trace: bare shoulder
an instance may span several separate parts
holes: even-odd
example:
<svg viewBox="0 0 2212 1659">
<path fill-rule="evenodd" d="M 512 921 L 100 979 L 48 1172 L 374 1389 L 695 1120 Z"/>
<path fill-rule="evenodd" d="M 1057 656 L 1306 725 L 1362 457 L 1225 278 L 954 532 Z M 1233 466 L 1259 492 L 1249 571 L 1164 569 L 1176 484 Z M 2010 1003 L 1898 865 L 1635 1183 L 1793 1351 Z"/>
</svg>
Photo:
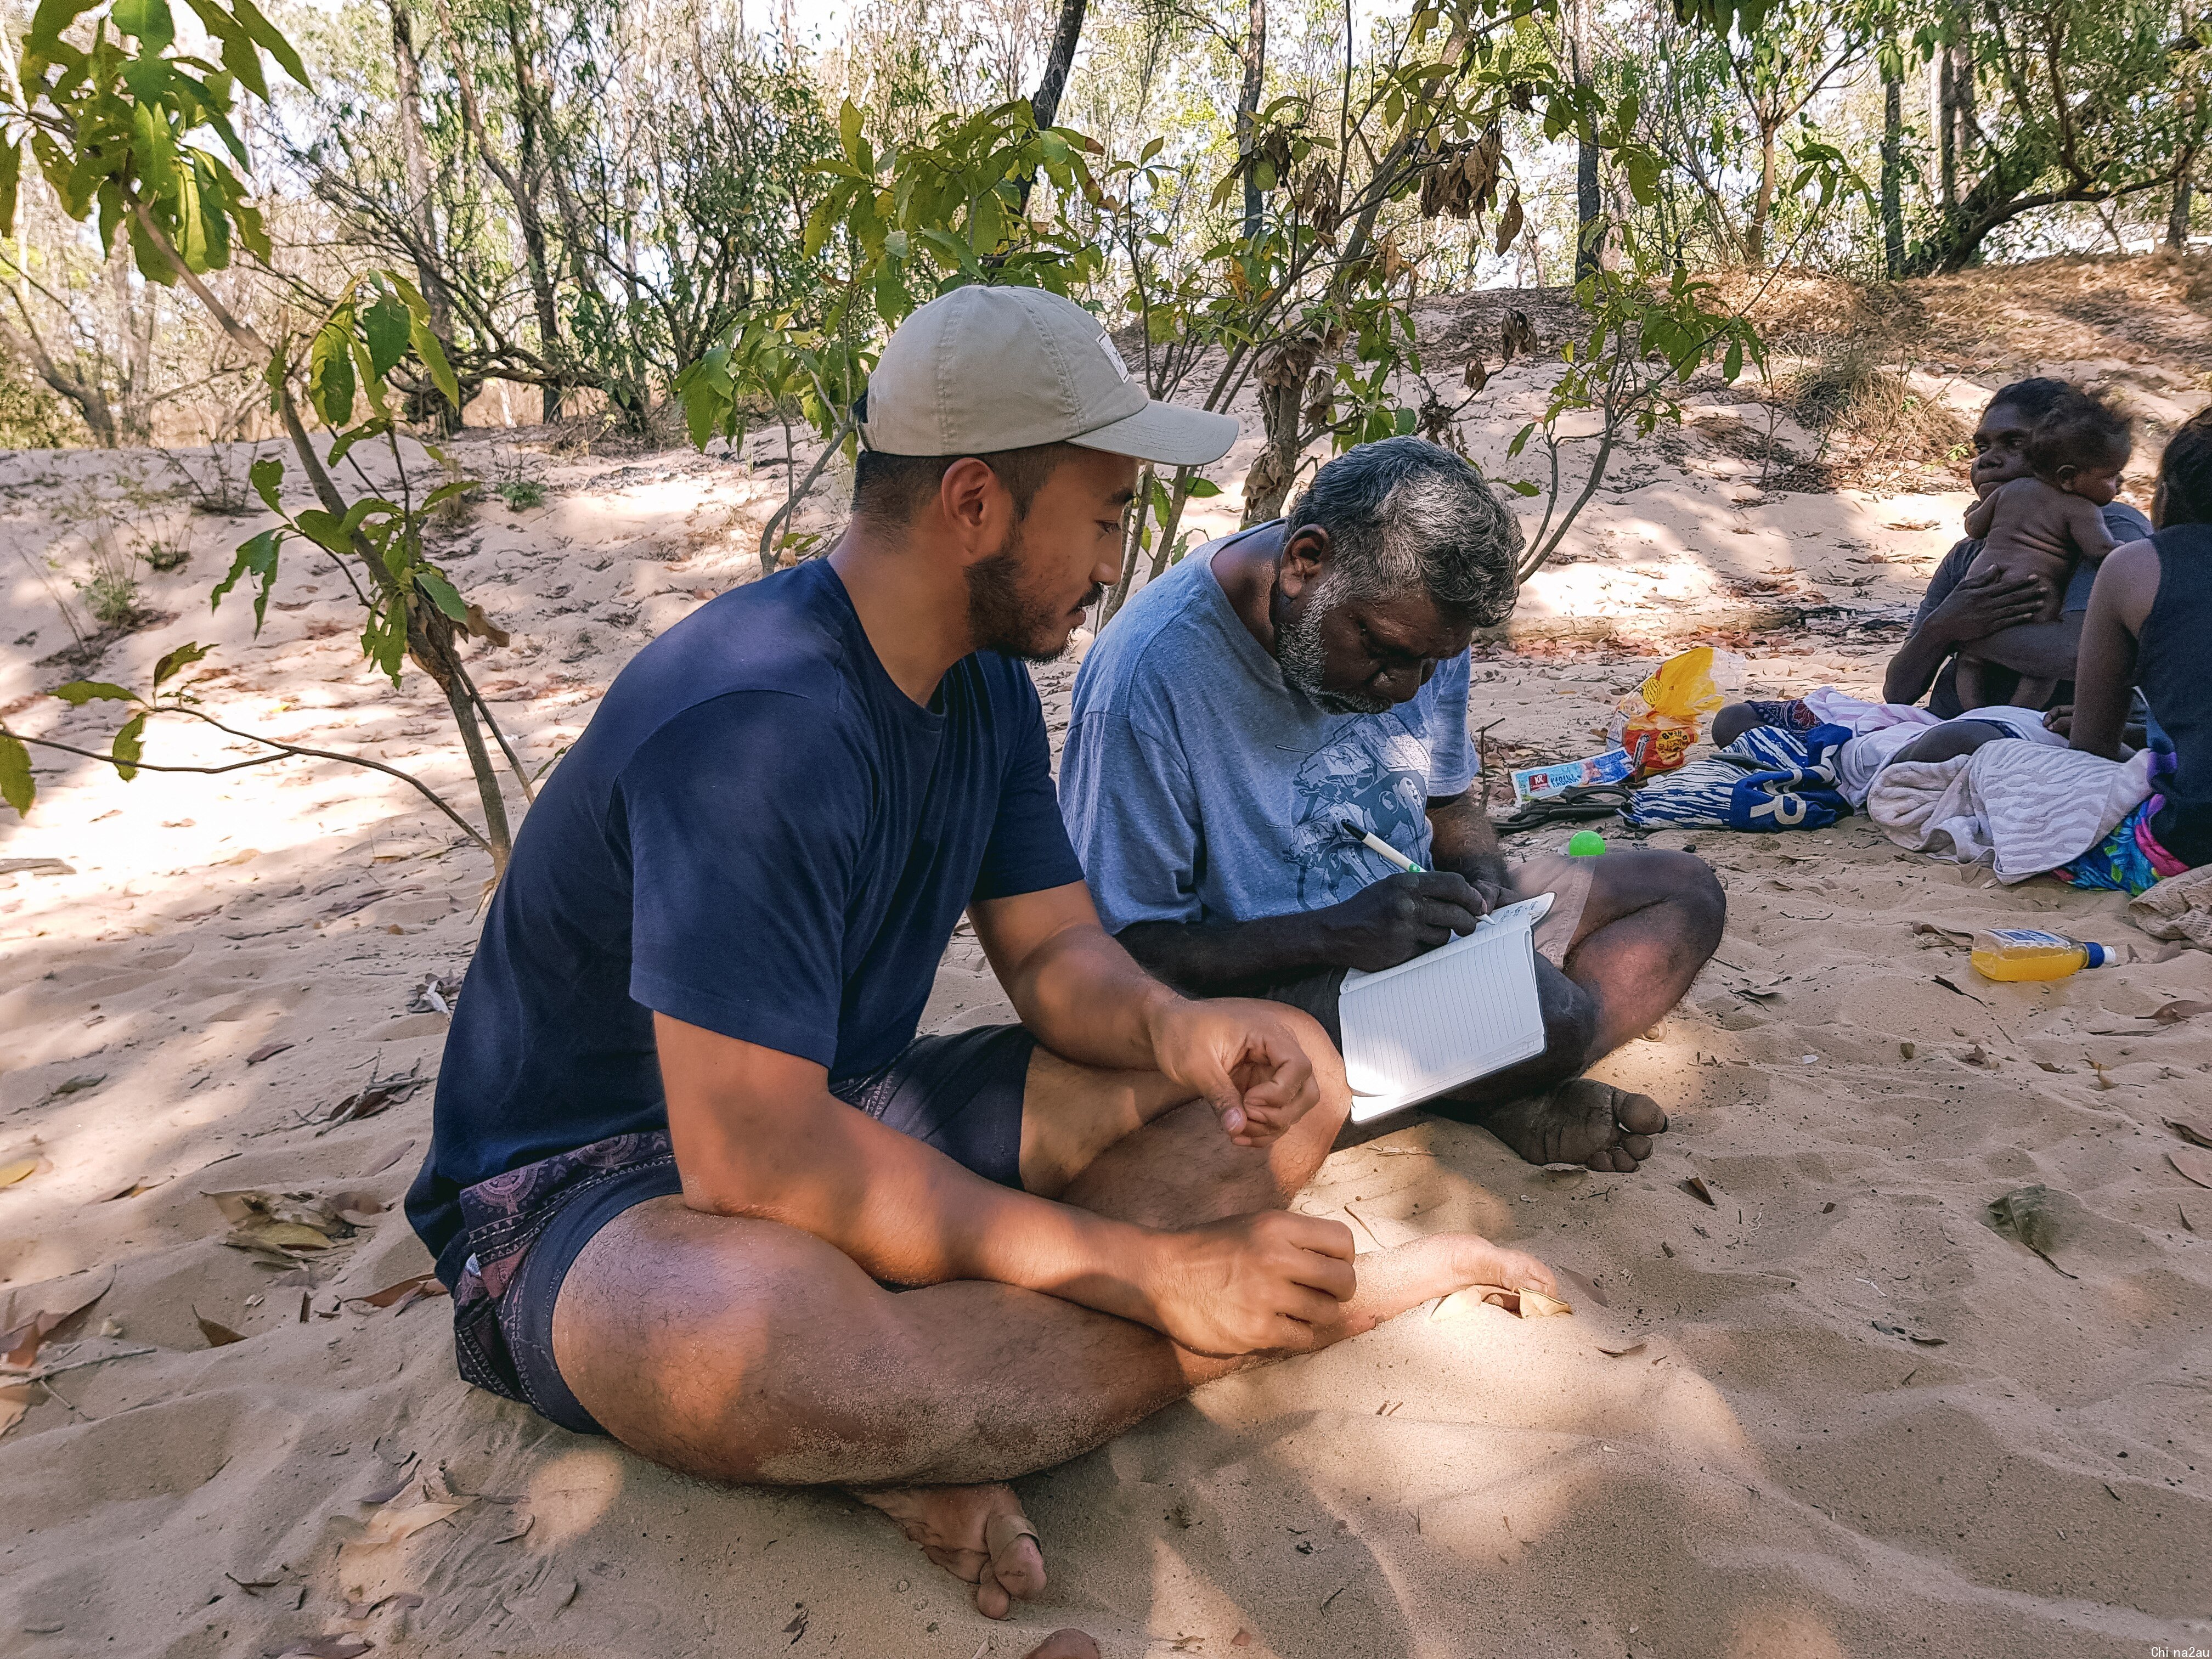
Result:
<svg viewBox="0 0 2212 1659">
<path fill-rule="evenodd" d="M 2092 604 L 2107 605 L 2130 632 L 2139 633 L 2155 599 L 2160 582 L 2160 567 L 2157 550 L 2150 540 L 2143 539 L 2124 543 L 2107 556 L 2098 571 Z"/>
</svg>

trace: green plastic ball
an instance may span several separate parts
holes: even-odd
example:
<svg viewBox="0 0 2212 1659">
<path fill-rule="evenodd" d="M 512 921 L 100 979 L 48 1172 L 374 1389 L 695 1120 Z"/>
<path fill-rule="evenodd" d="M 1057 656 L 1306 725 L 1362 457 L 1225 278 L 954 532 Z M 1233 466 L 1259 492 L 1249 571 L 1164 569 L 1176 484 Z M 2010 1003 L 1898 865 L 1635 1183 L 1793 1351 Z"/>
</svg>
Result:
<svg viewBox="0 0 2212 1659">
<path fill-rule="evenodd" d="M 1602 836 L 1595 831 L 1585 830 L 1574 833 L 1568 844 L 1567 852 L 1571 856 L 1583 857 L 1602 855 L 1607 850 L 1607 844 Z"/>
</svg>

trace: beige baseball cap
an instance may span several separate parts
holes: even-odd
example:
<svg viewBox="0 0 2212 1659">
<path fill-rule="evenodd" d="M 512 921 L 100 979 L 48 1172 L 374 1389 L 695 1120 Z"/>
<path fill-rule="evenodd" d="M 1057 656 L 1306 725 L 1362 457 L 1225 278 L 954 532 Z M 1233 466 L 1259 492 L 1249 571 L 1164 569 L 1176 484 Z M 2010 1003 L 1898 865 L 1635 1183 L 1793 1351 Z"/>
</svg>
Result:
<svg viewBox="0 0 2212 1659">
<path fill-rule="evenodd" d="M 1239 435 L 1236 417 L 1153 401 L 1131 373 L 1097 319 L 1068 299 L 1034 288 L 968 286 L 932 301 L 911 314 L 890 337 L 866 388 L 860 435 L 867 448 L 887 454 L 926 457 L 975 454 L 1064 442 L 1166 465 L 1205 465 L 1221 459 Z"/>
</svg>

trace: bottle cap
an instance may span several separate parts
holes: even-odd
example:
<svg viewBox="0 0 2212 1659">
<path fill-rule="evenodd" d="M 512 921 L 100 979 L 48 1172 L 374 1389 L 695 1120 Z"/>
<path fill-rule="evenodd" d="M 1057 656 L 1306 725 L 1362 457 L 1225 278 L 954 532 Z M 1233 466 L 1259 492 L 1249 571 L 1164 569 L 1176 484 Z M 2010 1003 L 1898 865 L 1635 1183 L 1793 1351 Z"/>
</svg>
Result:
<svg viewBox="0 0 2212 1659">
<path fill-rule="evenodd" d="M 2086 967 L 2097 968 L 2105 965 L 2108 958 L 2106 948 L 2099 943 L 2087 942 L 2084 948 L 2087 953 Z"/>
<path fill-rule="evenodd" d="M 1607 844 L 1602 836 L 1595 831 L 1585 830 L 1573 833 L 1566 849 L 1569 855 L 1579 857 L 1602 855 L 1607 850 Z"/>
</svg>

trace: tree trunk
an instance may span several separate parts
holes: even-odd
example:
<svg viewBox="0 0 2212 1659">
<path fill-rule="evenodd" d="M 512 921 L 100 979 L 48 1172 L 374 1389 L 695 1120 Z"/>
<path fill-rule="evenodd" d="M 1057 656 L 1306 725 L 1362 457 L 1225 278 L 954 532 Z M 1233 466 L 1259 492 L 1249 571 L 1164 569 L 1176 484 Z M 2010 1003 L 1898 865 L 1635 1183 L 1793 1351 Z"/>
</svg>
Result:
<svg viewBox="0 0 2212 1659">
<path fill-rule="evenodd" d="M 1041 129 L 1054 125 L 1085 21 L 1087 0 L 1062 0 L 1060 15 L 1037 89 L 1030 100 L 1036 126 Z"/>
<path fill-rule="evenodd" d="M 120 247 L 108 267 L 111 291 L 124 331 L 124 349 L 118 409 L 118 438 L 126 446 L 144 446 L 151 442 L 154 339 L 157 301 L 150 291 L 134 301 L 130 284 L 131 266 L 129 254 Z"/>
<path fill-rule="evenodd" d="M 1950 49 L 1954 128 L 1952 142 L 1958 188 L 1963 192 L 1972 188 L 1974 147 L 1978 130 L 1972 4 L 1960 3 L 1956 15 L 1956 35 Z"/>
<path fill-rule="evenodd" d="M 1956 105 L 1954 82 L 1954 60 L 1948 47 L 1938 47 L 1936 66 L 1938 80 L 1939 204 L 1948 211 L 1960 205 L 1956 147 Z"/>
<path fill-rule="evenodd" d="M 447 0 L 436 0 L 441 26 L 445 35 L 465 125 L 487 168 L 492 172 L 514 202 L 523 240 L 540 336 L 540 350 L 550 366 L 559 350 L 558 325 L 543 224 L 536 198 L 536 131 L 527 96 L 518 97 L 518 119 L 521 131 L 520 175 L 506 166 L 490 144 L 476 95 L 474 84 Z M 560 417 L 561 388 L 550 382 L 542 387 L 541 418 L 549 423 Z"/>
<path fill-rule="evenodd" d="M 1272 386 L 1263 380 L 1257 391 L 1267 442 L 1246 477 L 1241 527 L 1249 527 L 1279 516 L 1297 470 L 1301 447 L 1298 440 L 1310 371 Z"/>
<path fill-rule="evenodd" d="M 1267 25 L 1266 0 L 1249 0 L 1248 28 L 1240 55 L 1243 71 L 1237 108 L 1236 127 L 1239 156 L 1243 165 L 1243 236 L 1249 240 L 1258 237 L 1262 225 L 1262 198 L 1251 167 L 1256 127 L 1256 117 L 1263 88 Z"/>
<path fill-rule="evenodd" d="M 2188 247 L 2192 204 L 2192 185 L 2193 155 L 2192 151 L 2185 159 L 2183 167 L 2175 181 L 2166 228 L 2166 245 L 2174 250 L 2184 251 Z"/>
<path fill-rule="evenodd" d="M 1605 241 L 1598 150 L 1594 131 L 1578 137 L 1577 179 L 1577 246 L 1575 272 L 1577 282 L 1601 269 Z M 1589 88 L 1592 81 L 1589 12 L 1592 0 L 1571 0 L 1569 10 L 1570 43 L 1573 80 L 1579 89 Z"/>
<path fill-rule="evenodd" d="M 453 356 L 452 300 L 436 256 L 439 244 L 433 194 L 433 179 L 422 111 L 420 61 L 413 40 L 411 16 L 401 0 L 387 0 L 392 38 L 404 173 L 409 197 L 409 216 L 422 252 L 415 261 L 418 283 L 427 307 L 430 331 Z M 459 430 L 464 423 L 463 416 L 426 377 L 417 401 L 417 415 L 445 434 Z"/>
<path fill-rule="evenodd" d="M 1903 167 L 1902 81 L 1885 74 L 1883 79 L 1884 98 L 1884 130 L 1881 152 L 1881 210 L 1883 236 L 1885 275 L 1893 281 L 1903 276 L 1905 252 L 1901 194 Z"/>
</svg>

